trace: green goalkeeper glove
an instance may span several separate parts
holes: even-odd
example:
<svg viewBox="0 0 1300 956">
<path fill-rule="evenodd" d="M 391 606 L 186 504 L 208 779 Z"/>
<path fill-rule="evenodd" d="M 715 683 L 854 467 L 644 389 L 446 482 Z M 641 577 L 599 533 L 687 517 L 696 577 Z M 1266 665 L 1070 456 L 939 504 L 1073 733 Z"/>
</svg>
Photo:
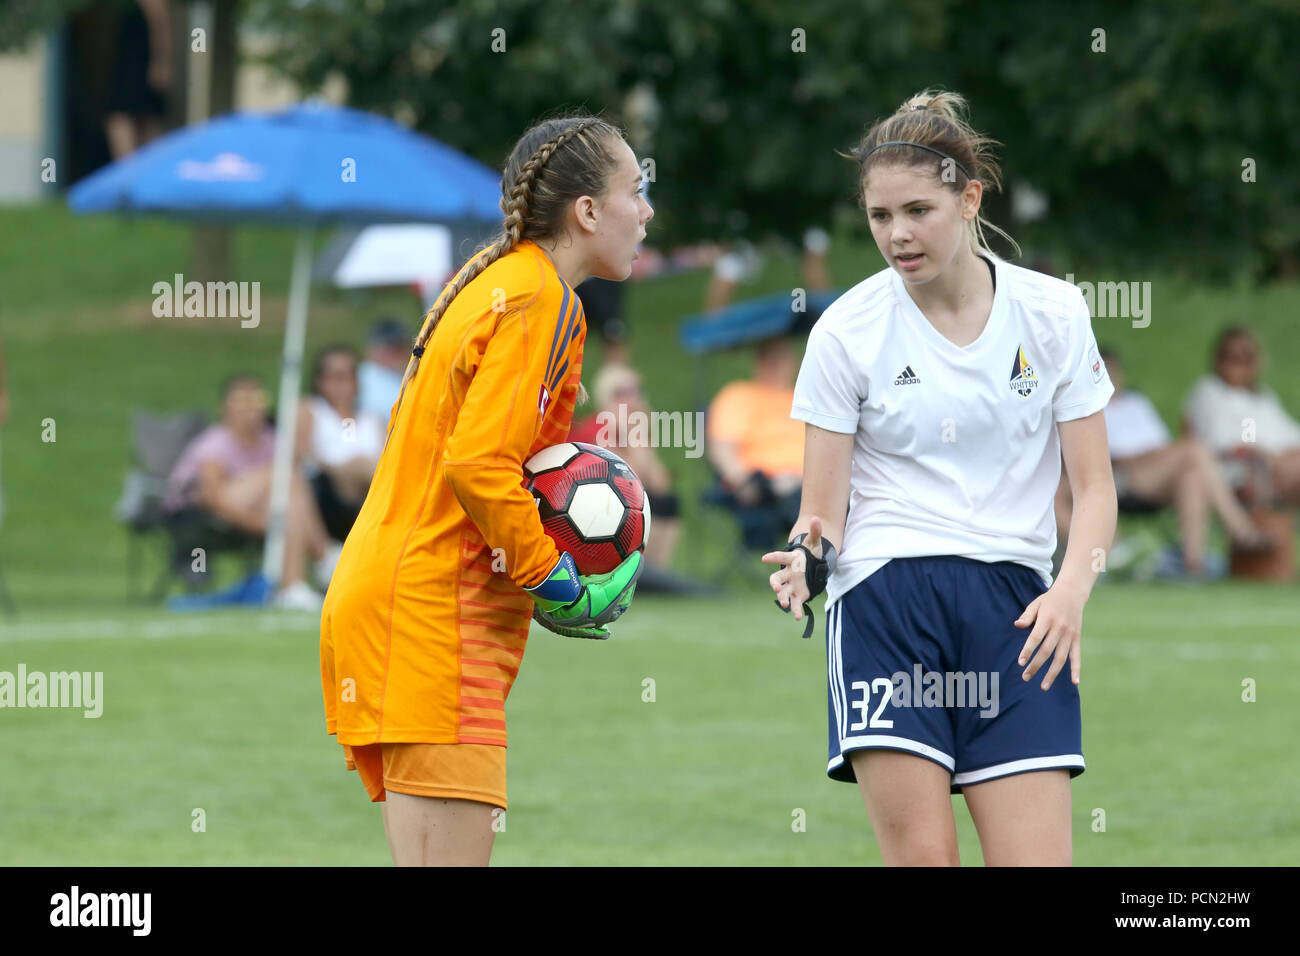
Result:
<svg viewBox="0 0 1300 956">
<path fill-rule="evenodd" d="M 534 588 L 525 588 L 535 599 L 534 619 L 552 632 L 566 636 L 601 640 L 608 639 L 610 632 L 605 626 L 620 617 L 630 605 L 642 566 L 642 554 L 636 551 L 613 570 L 604 574 L 583 576 L 578 574 L 572 558 L 566 551 L 546 578 Z"/>
</svg>

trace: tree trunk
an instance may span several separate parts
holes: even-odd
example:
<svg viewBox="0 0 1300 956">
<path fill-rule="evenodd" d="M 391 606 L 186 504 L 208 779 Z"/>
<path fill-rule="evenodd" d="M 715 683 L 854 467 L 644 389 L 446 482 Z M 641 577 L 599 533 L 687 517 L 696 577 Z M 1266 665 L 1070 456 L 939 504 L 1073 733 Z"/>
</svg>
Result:
<svg viewBox="0 0 1300 956">
<path fill-rule="evenodd" d="M 235 78 L 237 58 L 237 0 L 210 0 L 213 12 L 211 34 L 208 38 L 207 54 L 211 59 L 210 94 L 208 109 L 210 118 L 233 111 L 235 104 Z M 194 228 L 192 252 L 192 270 L 197 281 L 227 281 L 233 278 L 232 252 L 233 236 L 230 227 L 201 225 Z M 188 52 L 190 39 L 186 30 L 185 48 L 189 57 L 205 55 Z"/>
</svg>

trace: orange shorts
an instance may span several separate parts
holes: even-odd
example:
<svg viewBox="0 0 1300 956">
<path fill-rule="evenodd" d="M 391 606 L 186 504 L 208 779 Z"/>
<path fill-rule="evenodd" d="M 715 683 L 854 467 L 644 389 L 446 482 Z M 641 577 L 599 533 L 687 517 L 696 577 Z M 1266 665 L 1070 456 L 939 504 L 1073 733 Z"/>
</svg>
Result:
<svg viewBox="0 0 1300 956">
<path fill-rule="evenodd" d="M 461 799 L 487 803 L 506 810 L 506 747 L 479 744 L 393 743 L 377 743 L 357 746 L 344 745 L 346 769 L 358 771 L 372 802 L 384 802 L 387 790 L 419 796 Z"/>
</svg>

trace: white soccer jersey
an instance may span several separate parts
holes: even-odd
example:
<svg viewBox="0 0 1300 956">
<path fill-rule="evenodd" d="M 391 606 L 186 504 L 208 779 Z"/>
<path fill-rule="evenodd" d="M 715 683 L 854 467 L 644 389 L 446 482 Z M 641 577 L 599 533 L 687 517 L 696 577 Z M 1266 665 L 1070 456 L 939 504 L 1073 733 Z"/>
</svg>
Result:
<svg viewBox="0 0 1300 956">
<path fill-rule="evenodd" d="M 977 340 L 962 348 L 950 342 L 922 315 L 895 269 L 886 269 L 864 280 L 835 301 L 821 316 L 811 333 L 796 385 L 792 417 L 834 432 L 855 434 L 849 512 L 837 570 L 828 581 L 827 606 L 894 557 L 957 555 L 990 562 L 1013 561 L 1035 569 L 1049 587 L 1056 540 L 1053 500 L 1061 472 L 1060 443 L 1055 423 L 1086 417 L 1103 409 L 1114 391 L 1096 345 L 1086 301 L 1074 285 L 985 255 L 996 267 L 994 301 L 987 324 Z"/>
</svg>

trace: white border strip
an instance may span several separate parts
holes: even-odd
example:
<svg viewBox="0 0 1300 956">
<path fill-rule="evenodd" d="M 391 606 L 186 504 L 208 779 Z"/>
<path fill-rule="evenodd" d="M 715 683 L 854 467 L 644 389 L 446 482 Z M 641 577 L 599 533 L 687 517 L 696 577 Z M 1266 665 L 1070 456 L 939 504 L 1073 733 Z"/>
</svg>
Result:
<svg viewBox="0 0 1300 956">
<path fill-rule="evenodd" d="M 1083 756 L 1079 754 L 1031 758 L 1008 762 L 981 769 L 956 774 L 953 779 L 953 784 L 959 786 L 981 782 L 995 778 L 1019 773 L 1045 769 L 1063 769 L 1074 768 L 1085 769 L 1085 762 Z"/>
<path fill-rule="evenodd" d="M 837 684 L 839 692 L 839 717 L 837 735 L 842 741 L 849 732 L 849 719 L 847 699 L 848 689 L 844 676 L 842 615 L 837 617 L 836 628 L 836 654 Z"/>
<path fill-rule="evenodd" d="M 843 721 L 844 717 L 844 706 L 843 689 L 836 675 L 841 668 L 840 661 L 840 615 L 837 610 L 828 622 L 828 679 L 834 715 L 836 734 L 837 739 L 843 737 L 844 733 Z"/>
<path fill-rule="evenodd" d="M 901 750 L 927 757 L 944 766 L 951 773 L 955 768 L 955 759 L 944 752 L 920 742 L 900 737 L 885 735 L 871 735 L 842 738 L 839 742 L 840 754 L 829 762 L 828 772 L 835 770 L 845 762 L 845 752 L 866 749 L 888 749 Z"/>
</svg>

